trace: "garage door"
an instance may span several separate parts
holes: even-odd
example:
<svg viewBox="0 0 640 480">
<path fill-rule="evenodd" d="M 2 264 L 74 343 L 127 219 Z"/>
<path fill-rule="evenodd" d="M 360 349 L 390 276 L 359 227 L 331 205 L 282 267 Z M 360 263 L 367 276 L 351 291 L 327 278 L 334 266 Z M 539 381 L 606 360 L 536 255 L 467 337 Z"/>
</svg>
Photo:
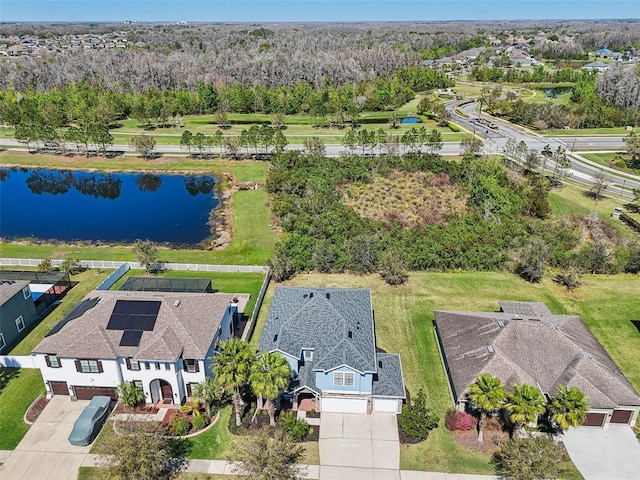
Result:
<svg viewBox="0 0 640 480">
<path fill-rule="evenodd" d="M 94 396 L 101 395 L 108 396 L 112 398 L 113 400 L 117 400 L 117 393 L 116 388 L 112 387 L 85 387 L 75 386 L 74 388 L 77 400 L 91 400 Z"/>
<path fill-rule="evenodd" d="M 587 413 L 586 417 L 583 423 L 583 426 L 590 426 L 601 427 L 604 423 L 606 415 L 605 413 Z"/>
<path fill-rule="evenodd" d="M 52 391 L 54 395 L 67 395 L 68 397 L 69 393 L 68 386 L 66 382 L 56 381 L 50 381 L 49 383 Z"/>
<path fill-rule="evenodd" d="M 367 398 L 355 398 L 333 397 L 323 397 L 321 400 L 321 411 L 324 412 L 349 413 L 358 413 L 367 414 Z"/>
<path fill-rule="evenodd" d="M 398 403 L 397 399 L 385 399 L 373 398 L 373 411 L 377 412 L 398 413 Z"/>
<path fill-rule="evenodd" d="M 632 411 L 624 410 L 614 410 L 611 418 L 610 423 L 621 424 L 629 424 L 633 413 Z"/>
</svg>

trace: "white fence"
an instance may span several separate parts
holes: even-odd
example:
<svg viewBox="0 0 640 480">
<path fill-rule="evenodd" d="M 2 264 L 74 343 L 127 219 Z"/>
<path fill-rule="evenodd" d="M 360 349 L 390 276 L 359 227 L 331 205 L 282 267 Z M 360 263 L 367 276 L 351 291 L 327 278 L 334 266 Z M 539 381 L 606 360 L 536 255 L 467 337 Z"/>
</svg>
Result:
<svg viewBox="0 0 640 480">
<path fill-rule="evenodd" d="M 268 266 L 228 265 L 191 264 L 181 263 L 162 263 L 161 268 L 166 270 L 187 271 L 222 272 L 251 273 L 266 273 L 270 270 Z M 80 260 L 80 263 L 87 268 L 93 268 L 116 269 L 120 267 L 124 264 L 128 264 L 131 269 L 143 269 L 144 267 L 138 262 L 114 261 Z M 42 263 L 43 259 L 4 258 L 0 258 L 0 266 L 36 267 Z M 63 261 L 58 259 L 52 259 L 51 264 L 55 267 L 60 267 Z"/>
<path fill-rule="evenodd" d="M 34 364 L 32 356 L 22 356 L 0 355 L 0 367 L 15 368 L 23 368 L 32 369 L 37 368 Z"/>
</svg>

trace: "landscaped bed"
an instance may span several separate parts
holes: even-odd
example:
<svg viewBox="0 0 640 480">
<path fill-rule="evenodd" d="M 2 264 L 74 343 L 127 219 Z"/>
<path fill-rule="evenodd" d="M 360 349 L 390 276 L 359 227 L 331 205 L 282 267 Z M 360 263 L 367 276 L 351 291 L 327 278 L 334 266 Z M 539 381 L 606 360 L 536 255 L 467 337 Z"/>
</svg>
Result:
<svg viewBox="0 0 640 480">
<path fill-rule="evenodd" d="M 29 408 L 25 414 L 25 421 L 30 424 L 33 424 L 37 419 L 47 405 L 50 400 L 43 396 L 39 396 L 32 404 Z"/>
</svg>

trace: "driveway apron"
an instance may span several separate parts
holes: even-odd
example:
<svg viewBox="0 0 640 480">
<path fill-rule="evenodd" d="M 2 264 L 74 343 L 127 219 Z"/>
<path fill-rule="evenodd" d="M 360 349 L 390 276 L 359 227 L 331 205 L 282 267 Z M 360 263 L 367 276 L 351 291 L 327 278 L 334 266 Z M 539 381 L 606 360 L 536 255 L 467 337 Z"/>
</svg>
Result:
<svg viewBox="0 0 640 480">
<path fill-rule="evenodd" d="M 36 421 L 31 427 L 13 452 L 9 454 L 5 462 L 0 468 L 0 478 L 15 480 L 30 480 L 34 479 L 53 480 L 66 480 L 76 478 L 80 466 L 89 452 L 91 446 L 79 447 L 71 445 L 67 439 L 75 421 L 89 401 L 70 402 L 69 397 L 61 396 L 54 396 Z"/>
<path fill-rule="evenodd" d="M 375 413 L 370 415 L 330 413 L 321 413 L 321 420 L 319 446 L 320 452 L 320 480 L 344 480 L 351 479 L 364 480 L 385 479 L 394 480 L 400 478 L 399 465 L 399 440 L 396 419 L 396 415 Z"/>
<path fill-rule="evenodd" d="M 604 429 L 592 427 L 571 428 L 562 436 L 562 440 L 568 452 L 571 459 L 585 480 L 633 480 L 639 478 L 640 473 L 640 444 L 629 426 L 617 425 L 611 425 Z"/>
</svg>

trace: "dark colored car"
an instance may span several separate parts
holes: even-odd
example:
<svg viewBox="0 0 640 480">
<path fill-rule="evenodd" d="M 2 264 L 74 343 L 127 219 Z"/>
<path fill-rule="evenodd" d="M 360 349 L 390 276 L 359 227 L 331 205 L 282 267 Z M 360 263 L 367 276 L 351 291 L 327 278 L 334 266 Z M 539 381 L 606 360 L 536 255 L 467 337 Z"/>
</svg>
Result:
<svg viewBox="0 0 640 480">
<path fill-rule="evenodd" d="M 68 439 L 72 445 L 83 446 L 90 444 L 95 439 L 106 419 L 110 410 L 111 397 L 105 396 L 94 396 L 87 406 L 76 421 Z"/>
</svg>

